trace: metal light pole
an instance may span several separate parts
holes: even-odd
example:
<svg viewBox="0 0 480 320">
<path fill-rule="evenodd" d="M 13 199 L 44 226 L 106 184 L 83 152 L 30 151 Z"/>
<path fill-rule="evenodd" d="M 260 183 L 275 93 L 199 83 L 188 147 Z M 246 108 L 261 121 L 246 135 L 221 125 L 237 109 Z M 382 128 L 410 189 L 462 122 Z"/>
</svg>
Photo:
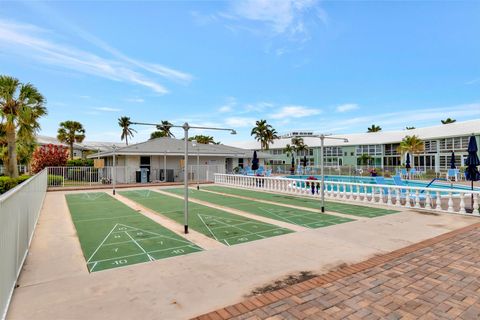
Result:
<svg viewBox="0 0 480 320">
<path fill-rule="evenodd" d="M 330 134 L 318 134 L 320 135 L 299 136 L 296 137 L 313 137 L 320 138 L 321 141 L 320 154 L 321 178 L 321 208 L 321 212 L 324 213 L 325 211 L 325 194 L 324 185 L 325 181 L 324 172 L 324 140 L 327 139 L 342 140 L 346 143 L 349 140 L 345 138 L 335 137 L 331 137 Z"/>
<path fill-rule="evenodd" d="M 184 159 L 184 216 L 184 233 L 188 235 L 188 216 L 189 212 L 188 199 L 188 133 L 189 129 L 217 130 L 220 131 L 230 131 L 231 134 L 236 134 L 236 131 L 234 129 L 226 128 L 207 127 L 195 126 L 191 126 L 186 122 L 182 125 L 172 125 L 168 127 L 179 128 L 184 129 L 184 144 L 185 148 Z M 131 124 L 136 125 L 160 126 L 163 126 L 160 124 L 151 123 L 135 122 L 131 122 Z"/>
<path fill-rule="evenodd" d="M 112 171 L 113 169 L 112 176 L 112 192 L 114 196 L 116 193 L 115 187 L 116 175 L 116 145 L 113 145 L 113 164 Z"/>
<path fill-rule="evenodd" d="M 189 212 L 188 187 L 188 136 L 189 126 L 187 122 L 186 121 L 182 127 L 184 130 L 184 143 L 185 147 L 184 164 L 184 233 L 188 235 L 188 216 Z"/>
</svg>

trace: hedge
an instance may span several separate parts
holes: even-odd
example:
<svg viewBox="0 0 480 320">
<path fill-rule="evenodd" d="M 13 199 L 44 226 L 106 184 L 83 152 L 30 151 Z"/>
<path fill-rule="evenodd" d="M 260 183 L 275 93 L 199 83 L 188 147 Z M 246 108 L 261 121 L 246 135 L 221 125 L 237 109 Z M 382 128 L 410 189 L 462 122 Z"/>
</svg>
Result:
<svg viewBox="0 0 480 320">
<path fill-rule="evenodd" d="M 72 167 L 92 167 L 94 164 L 94 160 L 92 159 L 74 159 L 72 160 L 68 160 L 67 162 L 67 166 Z"/>
<path fill-rule="evenodd" d="M 5 176 L 0 176 L 0 194 L 2 194 L 13 188 L 19 184 L 29 179 L 31 177 L 28 175 L 22 175 L 17 178 L 12 178 Z"/>
</svg>

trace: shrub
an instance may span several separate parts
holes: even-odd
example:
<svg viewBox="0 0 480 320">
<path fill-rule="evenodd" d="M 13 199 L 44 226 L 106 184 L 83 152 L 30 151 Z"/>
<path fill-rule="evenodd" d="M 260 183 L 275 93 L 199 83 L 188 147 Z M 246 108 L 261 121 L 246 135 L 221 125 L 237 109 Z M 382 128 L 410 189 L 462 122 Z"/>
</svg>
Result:
<svg viewBox="0 0 480 320">
<path fill-rule="evenodd" d="M 13 188 L 18 184 L 17 179 L 12 178 L 5 176 L 1 176 L 0 179 L 0 194 L 2 194 L 9 190 Z"/>
<path fill-rule="evenodd" d="M 66 165 L 72 167 L 91 167 L 95 164 L 94 163 L 93 159 L 75 159 L 71 160 L 68 160 Z"/>
<path fill-rule="evenodd" d="M 60 175 L 48 175 L 48 185 L 51 186 L 58 186 L 62 185 L 64 177 Z"/>
<path fill-rule="evenodd" d="M 36 173 L 42 170 L 46 167 L 53 166 L 51 167 L 60 166 L 65 166 L 68 158 L 68 148 L 62 146 L 49 144 L 36 149 L 33 154 L 32 167 L 32 172 Z"/>
<path fill-rule="evenodd" d="M 32 176 L 28 175 L 24 174 L 25 175 L 22 175 L 17 178 L 16 179 L 18 184 L 20 184 L 29 179 Z"/>
</svg>

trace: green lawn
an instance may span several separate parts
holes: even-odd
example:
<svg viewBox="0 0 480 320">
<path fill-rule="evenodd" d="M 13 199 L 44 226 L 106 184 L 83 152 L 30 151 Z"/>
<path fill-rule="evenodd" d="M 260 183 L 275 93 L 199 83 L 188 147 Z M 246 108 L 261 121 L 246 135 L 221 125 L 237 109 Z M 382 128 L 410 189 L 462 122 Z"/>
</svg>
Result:
<svg viewBox="0 0 480 320">
<path fill-rule="evenodd" d="M 89 271 L 91 272 L 160 259 L 200 251 L 202 249 L 139 213 L 103 192 L 71 194 L 65 196 L 75 226 Z"/>
<path fill-rule="evenodd" d="M 294 224 L 310 228 L 317 228 L 353 221 L 351 219 L 297 209 L 289 208 L 287 207 L 263 203 L 251 200 L 246 200 L 212 193 L 204 191 L 199 191 L 191 189 L 189 193 L 192 198 L 235 209 L 277 220 Z M 169 192 L 180 195 L 183 195 L 183 188 L 175 188 L 173 189 L 164 189 L 163 191 Z"/>
<path fill-rule="evenodd" d="M 290 233 L 293 231 L 273 225 L 205 206 L 189 202 L 189 226 L 190 228 L 227 245 L 231 245 L 270 237 Z M 184 200 L 147 190 L 137 190 L 133 191 L 123 191 L 118 193 L 142 205 L 183 225 L 184 223 Z"/>
<path fill-rule="evenodd" d="M 266 192 L 249 190 L 218 186 L 209 186 L 207 187 L 202 187 L 202 189 L 234 195 L 237 195 L 257 199 L 266 200 L 278 203 L 294 205 L 301 207 L 320 209 L 320 203 L 319 198 L 306 198 L 283 194 L 275 194 Z M 398 211 L 386 209 L 343 203 L 329 201 L 325 201 L 325 206 L 326 210 L 350 215 L 371 218 L 388 214 L 397 213 Z"/>
</svg>

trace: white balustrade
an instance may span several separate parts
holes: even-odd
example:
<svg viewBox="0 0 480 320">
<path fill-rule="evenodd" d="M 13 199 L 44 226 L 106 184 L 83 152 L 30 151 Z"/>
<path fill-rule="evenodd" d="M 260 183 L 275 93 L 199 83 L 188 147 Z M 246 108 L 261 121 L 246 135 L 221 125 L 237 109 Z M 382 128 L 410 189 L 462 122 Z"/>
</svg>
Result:
<svg viewBox="0 0 480 320">
<path fill-rule="evenodd" d="M 375 205 L 394 206 L 398 208 L 413 208 L 417 210 L 424 210 L 480 216 L 479 207 L 480 191 L 464 189 L 454 190 L 447 188 L 431 188 L 373 184 L 332 181 L 326 181 L 322 187 L 320 180 L 313 180 L 270 177 L 263 177 L 223 174 L 215 174 L 214 179 L 217 184 L 229 185 L 243 188 L 275 192 L 310 197 L 319 197 L 323 188 L 326 199 L 347 200 L 351 202 L 370 203 Z M 473 194 L 473 204 L 470 199 Z"/>
</svg>

